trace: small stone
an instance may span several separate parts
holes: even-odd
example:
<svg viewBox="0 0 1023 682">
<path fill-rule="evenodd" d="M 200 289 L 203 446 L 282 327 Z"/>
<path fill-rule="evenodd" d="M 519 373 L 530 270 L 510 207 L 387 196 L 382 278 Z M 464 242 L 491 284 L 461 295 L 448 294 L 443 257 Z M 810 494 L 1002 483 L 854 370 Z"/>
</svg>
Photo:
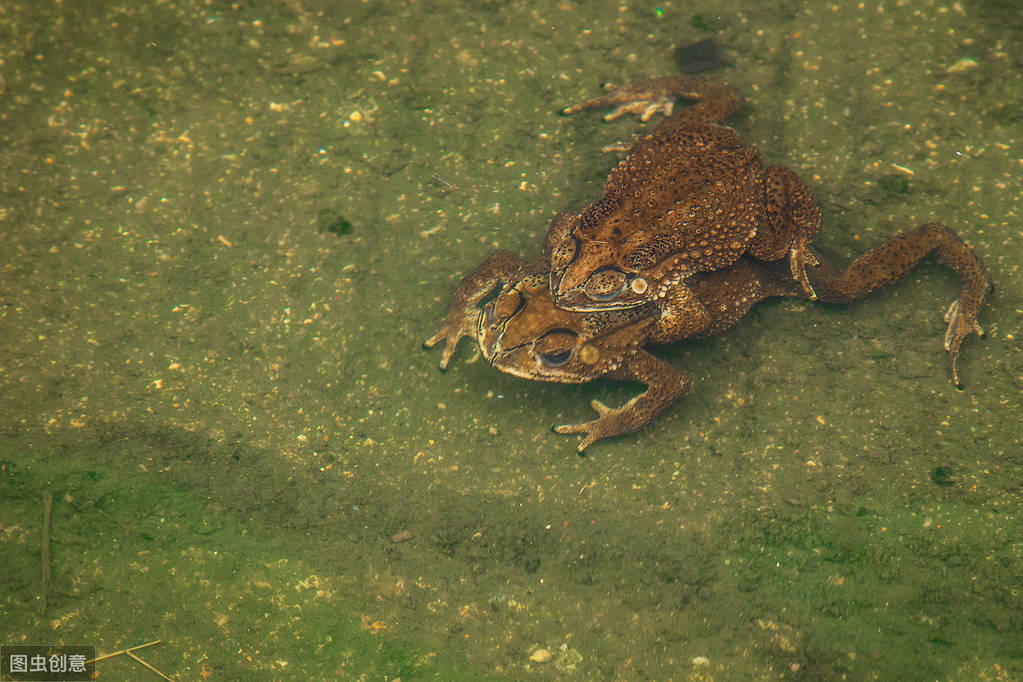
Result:
<svg viewBox="0 0 1023 682">
<path fill-rule="evenodd" d="M 396 544 L 407 541 L 413 538 L 413 534 L 407 530 L 403 530 L 391 536 L 391 541 Z"/>
<path fill-rule="evenodd" d="M 704 656 L 696 656 L 691 661 L 694 666 L 706 666 L 710 664 L 710 662 L 708 658 Z"/>
<path fill-rule="evenodd" d="M 971 58 L 962 58 L 947 68 L 945 72 L 949 74 L 962 73 L 978 66 L 979 66 L 978 62 Z"/>
<path fill-rule="evenodd" d="M 530 655 L 529 660 L 536 663 L 546 663 L 552 660 L 553 656 L 552 652 L 546 649 L 542 648 L 536 650 Z"/>
</svg>

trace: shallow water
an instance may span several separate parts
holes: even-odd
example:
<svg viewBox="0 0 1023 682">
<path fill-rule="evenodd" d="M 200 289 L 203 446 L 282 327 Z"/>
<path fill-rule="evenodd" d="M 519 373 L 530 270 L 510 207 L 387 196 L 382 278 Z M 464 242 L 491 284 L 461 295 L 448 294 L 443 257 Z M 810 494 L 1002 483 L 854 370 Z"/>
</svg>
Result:
<svg viewBox="0 0 1023 682">
<path fill-rule="evenodd" d="M 0 643 L 93 644 L 103 653 L 159 639 L 143 658 L 173 678 L 252 679 L 1016 679 L 1023 677 L 1021 335 L 1021 22 L 1011 3 L 790 3 L 768 10 L 755 3 L 510 3 L 300 2 L 282 3 L 5 3 L 0 12 L 0 179 L 0 392 Z M 640 389 L 633 385 L 546 386 L 499 374 L 464 345 L 445 374 L 420 343 L 437 329 L 455 284 L 497 246 L 533 256 L 554 213 L 592 201 L 615 158 L 599 150 L 642 129 L 634 118 L 605 125 L 596 113 L 560 117 L 559 108 L 597 93 L 600 85 L 672 73 L 674 47 L 710 37 L 724 47 L 731 65 L 707 74 L 743 90 L 749 103 L 730 123 L 772 163 L 791 167 L 810 185 L 825 215 L 817 245 L 840 262 L 897 231 L 936 219 L 961 233 L 992 273 L 997 289 L 980 316 L 988 338 L 963 343 L 961 393 L 950 382 L 940 316 L 957 291 L 954 275 L 933 261 L 891 288 L 850 308 L 786 301 L 761 305 L 727 335 L 653 351 L 692 374 L 694 390 L 639 434 L 598 443 L 579 458 L 573 438 L 550 433 L 550 425 L 590 419 L 589 400 L 623 403 Z M 151 675 L 123 656 L 99 664 L 113 680 Z M 41 546 L 49 534 L 51 575 L 43 610 Z M 50 528 L 43 529 L 44 492 L 54 497 Z"/>
</svg>

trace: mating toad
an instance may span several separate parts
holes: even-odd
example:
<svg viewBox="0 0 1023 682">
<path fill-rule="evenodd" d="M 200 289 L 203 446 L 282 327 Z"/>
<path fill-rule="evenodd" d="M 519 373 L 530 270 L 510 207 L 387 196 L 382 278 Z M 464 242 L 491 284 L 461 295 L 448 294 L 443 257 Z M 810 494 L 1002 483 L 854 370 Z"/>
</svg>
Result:
<svg viewBox="0 0 1023 682">
<path fill-rule="evenodd" d="M 656 301 L 663 312 L 657 323 L 668 336 L 685 330 L 675 328 L 709 323 L 709 315 L 683 281 L 692 274 L 726 268 L 745 253 L 765 262 L 788 257 L 791 273 L 811 300 L 815 295 L 806 275 L 806 266 L 813 263 L 807 247 L 820 226 L 820 212 L 806 187 L 793 172 L 783 167 L 766 168 L 757 149 L 742 144 L 735 131 L 718 123 L 742 105 L 742 96 L 732 88 L 703 79 L 671 76 L 610 90 L 608 94 L 565 109 L 566 114 L 590 108 L 615 105 L 605 119 L 610 121 L 628 112 L 640 114 L 643 122 L 659 110 L 667 115 L 652 133 L 639 138 L 626 157 L 610 172 L 600 198 L 577 214 L 561 213 L 553 219 L 546 241 L 550 267 L 550 289 L 556 305 L 571 311 L 619 310 Z M 696 102 L 688 108 L 675 108 L 678 97 Z"/>
</svg>

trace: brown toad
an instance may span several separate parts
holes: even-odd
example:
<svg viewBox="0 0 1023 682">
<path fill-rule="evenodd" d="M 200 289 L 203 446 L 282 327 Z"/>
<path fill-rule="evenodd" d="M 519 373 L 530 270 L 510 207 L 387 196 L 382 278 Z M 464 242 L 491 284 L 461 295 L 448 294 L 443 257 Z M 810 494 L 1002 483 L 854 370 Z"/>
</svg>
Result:
<svg viewBox="0 0 1023 682">
<path fill-rule="evenodd" d="M 793 172 L 783 167 L 766 168 L 757 149 L 742 144 L 735 131 L 718 123 L 742 106 L 742 96 L 730 87 L 699 78 L 671 76 L 614 89 L 608 94 L 565 109 L 566 114 L 593 107 L 616 106 L 604 119 L 611 120 L 629 112 L 640 114 L 643 122 L 659 110 L 667 115 L 653 132 L 638 139 L 626 157 L 609 174 L 600 198 L 577 214 L 560 213 L 553 220 L 546 239 L 551 295 L 558 306 L 573 311 L 612 310 L 657 302 L 663 312 L 658 322 L 668 336 L 709 322 L 708 315 L 683 281 L 692 274 L 727 267 L 745 253 L 764 261 L 775 261 L 788 256 L 791 272 L 809 298 L 816 297 L 806 275 L 806 266 L 813 263 L 807 247 L 820 226 L 820 212 L 806 187 Z M 694 106 L 676 109 L 675 99 L 696 100 Z"/>
<path fill-rule="evenodd" d="M 440 366 L 446 368 L 461 337 L 474 336 L 486 360 L 503 372 L 529 379 L 565 383 L 583 383 L 600 377 L 642 382 L 648 388 L 621 407 L 611 408 L 596 400 L 592 404 L 599 417 L 589 422 L 555 427 L 558 433 L 581 433 L 580 452 L 598 439 L 631 433 L 648 423 L 691 388 L 688 376 L 642 349 L 646 346 L 719 334 L 734 324 L 758 301 L 771 296 L 811 297 L 784 262 L 763 262 L 744 255 L 725 268 L 691 275 L 679 283 L 704 312 L 701 322 L 671 328 L 659 323 L 665 312 L 655 303 L 608 311 L 576 312 L 559 308 L 551 298 L 546 254 L 528 264 L 506 251 L 496 251 L 458 286 L 441 329 L 424 344 L 429 347 L 445 341 Z M 949 352 L 953 381 L 959 386 L 958 358 L 961 341 L 971 333 L 983 334 L 976 317 L 991 286 L 991 278 L 966 244 L 951 230 L 939 224 L 929 224 L 895 236 L 860 256 L 845 270 L 839 271 L 810 246 L 806 253 L 817 265 L 806 270 L 807 281 L 820 301 L 850 303 L 894 282 L 928 254 L 934 252 L 960 276 L 960 295 L 948 309 L 945 347 Z"/>
</svg>

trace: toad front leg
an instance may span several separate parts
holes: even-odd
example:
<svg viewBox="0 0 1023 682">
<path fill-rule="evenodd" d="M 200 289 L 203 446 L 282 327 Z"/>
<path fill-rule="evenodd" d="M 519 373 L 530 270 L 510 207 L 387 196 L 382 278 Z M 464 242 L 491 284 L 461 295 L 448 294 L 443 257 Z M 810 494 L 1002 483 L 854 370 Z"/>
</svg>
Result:
<svg viewBox="0 0 1023 682">
<path fill-rule="evenodd" d="M 445 344 L 439 365 L 442 370 L 446 369 L 461 338 L 474 334 L 482 305 L 496 289 L 501 288 L 506 284 L 518 281 L 527 270 L 539 262 L 526 264 L 514 254 L 505 250 L 496 250 L 482 264 L 460 282 L 452 298 L 448 312 L 440 329 L 429 339 L 424 342 L 424 347 L 429 348 L 444 340 Z"/>
<path fill-rule="evenodd" d="M 591 405 L 598 413 L 598 419 L 578 424 L 555 426 L 554 431 L 563 434 L 579 433 L 585 435 L 577 449 L 581 453 L 596 440 L 633 433 L 652 421 L 679 398 L 689 391 L 691 383 L 689 377 L 669 364 L 642 350 L 633 350 L 625 359 L 621 366 L 605 376 L 625 381 L 637 381 L 646 385 L 647 389 L 619 408 L 610 408 L 598 400 L 592 400 Z"/>
<path fill-rule="evenodd" d="M 950 359 L 952 379 L 957 388 L 963 388 L 959 378 L 958 361 L 960 346 L 965 337 L 973 333 L 983 336 L 983 332 L 976 319 L 985 299 L 993 284 L 989 274 L 968 246 L 950 229 L 940 224 L 932 223 L 895 236 L 861 255 L 846 270 L 840 271 L 822 258 L 820 267 L 807 270 L 810 282 L 820 301 L 846 303 L 857 300 L 894 282 L 931 252 L 935 252 L 961 279 L 960 295 L 950 306 L 945 316 L 948 326 L 945 336 L 944 344 Z"/>
<path fill-rule="evenodd" d="M 763 261 L 774 261 L 788 256 L 791 275 L 800 285 L 807 298 L 816 300 L 816 295 L 806 273 L 807 267 L 817 265 L 809 245 L 821 226 L 821 213 L 809 190 L 793 171 L 785 167 L 777 166 L 768 169 L 765 179 L 765 213 L 755 236 L 748 246 L 748 253 Z"/>
</svg>

